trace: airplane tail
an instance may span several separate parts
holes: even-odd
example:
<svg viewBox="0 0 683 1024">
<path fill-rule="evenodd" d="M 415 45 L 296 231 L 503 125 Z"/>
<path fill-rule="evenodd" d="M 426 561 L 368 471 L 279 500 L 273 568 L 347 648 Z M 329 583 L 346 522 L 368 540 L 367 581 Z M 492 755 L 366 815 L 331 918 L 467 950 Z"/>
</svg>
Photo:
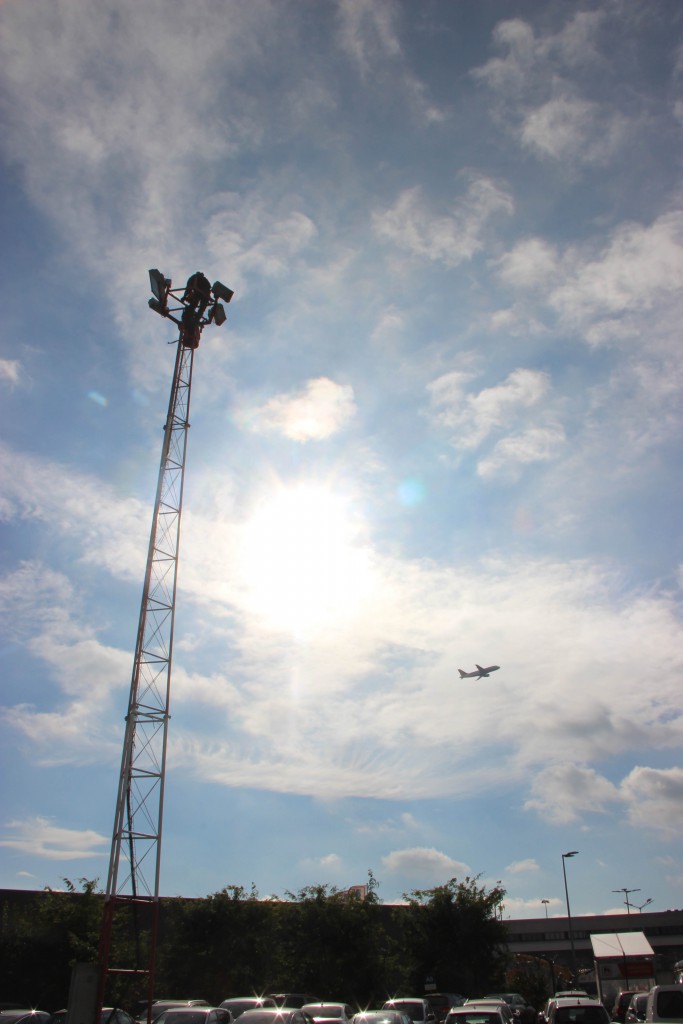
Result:
<svg viewBox="0 0 683 1024">
<path fill-rule="evenodd" d="M 468 674 L 469 673 L 467 673 L 461 669 L 458 669 L 460 676 L 461 679 L 466 678 Z"/>
</svg>

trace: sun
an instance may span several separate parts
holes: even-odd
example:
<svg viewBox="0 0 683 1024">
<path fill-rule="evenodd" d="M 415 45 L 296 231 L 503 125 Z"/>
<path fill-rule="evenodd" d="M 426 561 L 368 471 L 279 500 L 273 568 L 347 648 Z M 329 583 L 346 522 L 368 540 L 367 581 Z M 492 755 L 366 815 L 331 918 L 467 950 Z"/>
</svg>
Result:
<svg viewBox="0 0 683 1024">
<path fill-rule="evenodd" d="M 334 625 L 340 625 L 360 612 L 373 583 L 369 552 L 360 537 L 361 528 L 351 509 L 351 502 L 323 484 L 299 483 L 270 493 L 260 501 L 246 527 L 242 552 L 249 607 L 272 626 L 300 636 Z"/>
</svg>

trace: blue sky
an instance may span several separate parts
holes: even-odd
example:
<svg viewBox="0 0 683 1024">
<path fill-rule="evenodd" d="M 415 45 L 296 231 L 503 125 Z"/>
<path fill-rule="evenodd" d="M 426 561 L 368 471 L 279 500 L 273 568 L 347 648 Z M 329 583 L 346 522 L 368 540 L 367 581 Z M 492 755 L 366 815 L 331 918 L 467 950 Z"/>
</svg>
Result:
<svg viewBox="0 0 683 1024">
<path fill-rule="evenodd" d="M 543 2 L 489 0 L 101 0 L 2 0 L 0 60 L 3 130 L 0 504 L 2 633 L 0 887 L 38 888 L 81 876 L 105 881 L 133 650 L 174 350 L 172 325 L 149 312 L 147 268 L 158 267 L 179 286 L 198 268 L 236 291 L 224 328 L 207 328 L 196 356 L 179 577 L 161 883 L 162 894 L 200 896 L 234 883 L 276 896 L 312 883 L 362 884 L 372 869 L 384 901 L 470 873 L 507 888 L 506 915 L 530 917 L 564 912 L 561 853 L 580 851 L 567 865 L 574 914 L 623 909 L 623 886 L 658 910 L 679 906 L 683 877 L 681 429 L 683 416 L 680 329 L 683 307 L 683 9 L 677 1 Z M 502 666 L 489 680 L 459 680 L 476 662 Z"/>
</svg>

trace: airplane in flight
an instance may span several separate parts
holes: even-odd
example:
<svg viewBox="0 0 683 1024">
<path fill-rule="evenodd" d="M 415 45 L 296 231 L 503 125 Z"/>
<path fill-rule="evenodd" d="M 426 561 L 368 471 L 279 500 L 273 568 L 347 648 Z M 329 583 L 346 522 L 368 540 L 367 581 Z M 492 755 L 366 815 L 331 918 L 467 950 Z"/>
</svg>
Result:
<svg viewBox="0 0 683 1024">
<path fill-rule="evenodd" d="M 477 664 L 476 667 L 476 671 L 470 672 L 466 672 L 461 669 L 458 669 L 460 675 L 460 679 L 469 678 L 488 678 L 491 672 L 498 670 L 501 666 L 494 665 L 486 667 L 483 667 Z"/>
</svg>

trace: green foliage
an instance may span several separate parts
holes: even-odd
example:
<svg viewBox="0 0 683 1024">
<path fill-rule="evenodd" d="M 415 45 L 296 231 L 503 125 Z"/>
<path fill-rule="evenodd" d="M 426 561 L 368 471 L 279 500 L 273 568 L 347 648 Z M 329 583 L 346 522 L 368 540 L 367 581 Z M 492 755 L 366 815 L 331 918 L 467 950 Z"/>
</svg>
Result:
<svg viewBox="0 0 683 1024">
<path fill-rule="evenodd" d="M 354 892 L 348 892 L 324 885 L 312 885 L 287 895 L 292 902 L 278 905 L 280 958 L 278 988 L 294 986 L 296 990 L 312 992 L 322 998 L 345 1000 L 357 1005 L 364 1005 L 378 997 L 377 989 L 382 987 L 382 972 L 386 957 L 387 939 L 381 915 L 378 911 L 377 883 L 370 871 L 368 878 L 367 895 L 363 900 Z"/>
<path fill-rule="evenodd" d="M 156 972 L 156 991 L 178 993 L 189 998 L 203 998 L 216 1003 L 231 995 L 262 991 L 272 978 L 277 925 L 272 904 L 261 901 L 254 886 L 249 892 L 240 886 L 228 886 L 206 898 L 190 900 L 163 900 Z"/>
<path fill-rule="evenodd" d="M 366 897 L 320 884 L 307 886 L 283 899 L 260 900 L 255 887 L 228 886 L 204 899 L 162 899 L 160 907 L 154 990 L 157 995 L 205 999 L 215 1004 L 230 996 L 272 991 L 304 991 L 362 1006 L 379 1005 L 391 994 L 422 994 L 427 976 L 433 976 L 440 990 L 479 994 L 501 985 L 504 961 L 497 947 L 506 943 L 506 929 L 498 917 L 504 894 L 502 888 L 485 889 L 476 878 L 456 879 L 434 889 L 415 890 L 406 896 L 407 906 L 379 906 L 377 881 L 369 871 Z M 76 884 L 65 878 L 65 891 L 50 890 L 3 902 L 0 915 L 0 987 L 12 998 L 53 1011 L 66 1006 L 72 965 L 97 961 L 104 900 L 96 880 L 80 879 Z M 114 967 L 147 967 L 151 922 L 143 910 L 119 907 L 114 915 L 109 964 Z M 108 979 L 106 1003 L 126 1006 L 147 994 L 143 976 L 113 974 Z"/>
<path fill-rule="evenodd" d="M 444 885 L 426 890 L 414 890 L 404 896 L 413 913 L 406 916 L 404 925 L 409 976 L 406 980 L 412 991 L 422 992 L 426 976 L 434 977 L 438 991 L 450 991 L 476 995 L 499 986 L 503 978 L 504 960 L 498 949 L 506 940 L 506 929 L 499 917 L 505 892 L 501 887 L 496 886 L 489 890 L 478 884 L 479 876 L 459 881 L 455 877 Z"/>
<path fill-rule="evenodd" d="M 30 893 L 26 899 L 13 905 L 3 904 L 0 940 L 0 985 L 6 994 L 26 1000 L 24 1005 L 34 1005 L 43 1009 L 56 1010 L 66 1005 L 70 981 L 71 968 L 74 963 L 97 960 L 102 904 L 96 881 L 80 878 L 78 882 L 80 889 L 69 879 L 64 879 L 65 891 L 60 892 L 46 888 L 42 897 Z"/>
<path fill-rule="evenodd" d="M 506 972 L 506 990 L 520 992 L 533 1007 L 540 1008 L 554 991 L 555 974 L 552 963 L 545 958 L 522 954 L 517 954 Z"/>
</svg>

